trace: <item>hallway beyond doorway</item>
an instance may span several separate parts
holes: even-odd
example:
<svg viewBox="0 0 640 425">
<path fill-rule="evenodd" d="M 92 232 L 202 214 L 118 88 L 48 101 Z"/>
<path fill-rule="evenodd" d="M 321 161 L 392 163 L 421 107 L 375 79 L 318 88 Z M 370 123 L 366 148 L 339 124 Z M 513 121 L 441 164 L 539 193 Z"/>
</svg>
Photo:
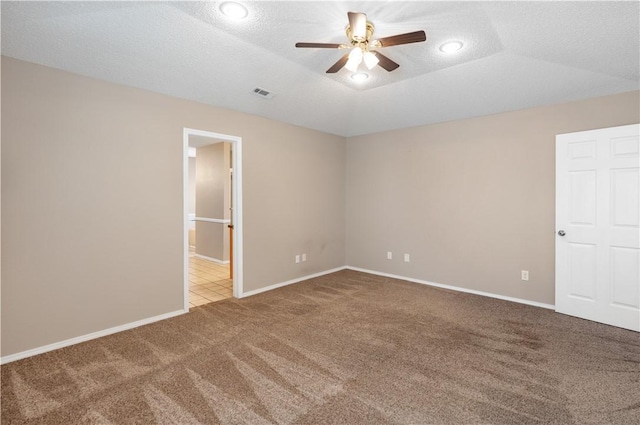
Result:
<svg viewBox="0 0 640 425">
<path fill-rule="evenodd" d="M 196 257 L 193 252 L 189 252 L 189 304 L 190 308 L 233 297 L 233 282 L 229 277 L 230 273 L 228 264 L 220 264 L 200 258 Z"/>
</svg>

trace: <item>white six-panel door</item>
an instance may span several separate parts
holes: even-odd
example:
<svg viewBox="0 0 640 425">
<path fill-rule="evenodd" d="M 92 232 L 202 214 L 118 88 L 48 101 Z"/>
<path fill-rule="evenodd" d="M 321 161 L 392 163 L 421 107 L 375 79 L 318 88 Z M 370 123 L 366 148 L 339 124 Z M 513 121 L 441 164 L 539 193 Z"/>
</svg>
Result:
<svg viewBox="0 0 640 425">
<path fill-rule="evenodd" d="M 571 315 L 640 332 L 640 124 L 558 135 L 556 139 L 556 296 L 555 303 L 557 312 Z"/>
</svg>

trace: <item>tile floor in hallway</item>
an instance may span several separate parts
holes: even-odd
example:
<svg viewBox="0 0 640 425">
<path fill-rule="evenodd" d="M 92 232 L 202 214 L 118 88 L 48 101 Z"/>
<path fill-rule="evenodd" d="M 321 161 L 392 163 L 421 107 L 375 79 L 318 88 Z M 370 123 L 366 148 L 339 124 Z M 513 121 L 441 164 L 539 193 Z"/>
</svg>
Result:
<svg viewBox="0 0 640 425">
<path fill-rule="evenodd" d="M 191 252 L 189 258 L 189 300 L 191 308 L 216 301 L 219 301 L 233 296 L 233 283 L 229 275 L 229 264 L 220 264 L 204 259 L 197 257 Z"/>
</svg>

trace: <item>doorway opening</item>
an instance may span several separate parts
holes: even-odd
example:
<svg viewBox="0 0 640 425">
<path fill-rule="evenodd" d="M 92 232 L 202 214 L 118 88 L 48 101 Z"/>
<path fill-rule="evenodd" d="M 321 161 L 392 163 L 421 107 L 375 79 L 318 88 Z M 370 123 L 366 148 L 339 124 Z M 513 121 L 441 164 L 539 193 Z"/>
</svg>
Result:
<svg viewBox="0 0 640 425">
<path fill-rule="evenodd" d="M 183 215 L 184 227 L 184 308 L 187 312 L 190 307 L 230 297 L 240 298 L 243 292 L 242 285 L 242 168 L 242 141 L 240 137 L 193 129 L 185 128 L 183 132 L 183 189 L 184 211 Z"/>
</svg>

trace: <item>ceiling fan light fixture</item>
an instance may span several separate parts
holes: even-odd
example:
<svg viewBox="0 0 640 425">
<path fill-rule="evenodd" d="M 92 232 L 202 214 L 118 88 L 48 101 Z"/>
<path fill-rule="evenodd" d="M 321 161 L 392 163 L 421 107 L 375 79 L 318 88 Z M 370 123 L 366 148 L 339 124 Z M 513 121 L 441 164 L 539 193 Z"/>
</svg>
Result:
<svg viewBox="0 0 640 425">
<path fill-rule="evenodd" d="M 349 55 L 349 60 L 359 61 L 358 62 L 358 63 L 362 61 L 363 56 L 363 52 L 361 48 L 359 47 L 353 48 Z"/>
<path fill-rule="evenodd" d="M 374 53 L 370 52 L 366 52 L 363 57 L 366 67 L 370 70 L 376 66 L 378 64 L 379 60 L 377 56 Z"/>
<path fill-rule="evenodd" d="M 350 71 L 355 72 L 363 59 L 363 53 L 361 47 L 356 47 L 350 52 L 348 60 L 344 67 Z"/>
<path fill-rule="evenodd" d="M 463 46 L 463 42 L 456 40 L 452 41 L 449 41 L 442 44 L 439 48 L 440 51 L 447 54 L 451 54 L 456 52 L 460 50 Z"/>
<path fill-rule="evenodd" d="M 360 62 L 358 61 L 354 61 L 350 59 L 350 61 L 349 59 L 345 65 L 345 67 L 346 69 L 352 72 L 356 72 L 358 68 Z"/>
<path fill-rule="evenodd" d="M 246 7 L 239 3 L 233 2 L 222 2 L 219 7 L 220 11 L 227 17 L 234 20 L 240 20 L 246 18 L 248 15 L 248 11 Z"/>
<path fill-rule="evenodd" d="M 369 78 L 369 76 L 367 73 L 359 72 L 360 73 L 356 73 L 352 74 L 350 78 L 354 81 L 357 82 L 362 82 Z"/>
</svg>

